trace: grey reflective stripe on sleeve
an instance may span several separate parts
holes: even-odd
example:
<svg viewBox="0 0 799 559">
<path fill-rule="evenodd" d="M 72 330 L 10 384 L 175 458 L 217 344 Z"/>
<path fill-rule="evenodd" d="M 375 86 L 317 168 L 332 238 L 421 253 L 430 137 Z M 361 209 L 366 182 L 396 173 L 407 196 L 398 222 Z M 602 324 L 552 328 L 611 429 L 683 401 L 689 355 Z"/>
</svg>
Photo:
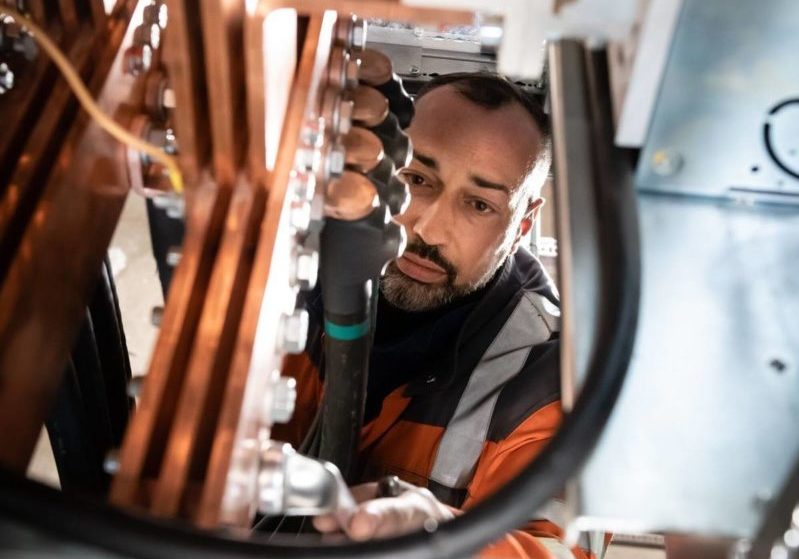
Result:
<svg viewBox="0 0 799 559">
<path fill-rule="evenodd" d="M 593 554 L 597 559 L 601 559 L 604 557 L 605 549 L 605 539 L 606 533 L 602 531 L 590 531 L 581 533 L 577 545 L 581 548 L 586 550 Z"/>
<path fill-rule="evenodd" d="M 524 293 L 511 315 L 485 352 L 470 378 L 453 416 L 446 428 L 439 445 L 430 477 L 433 481 L 451 488 L 462 489 L 469 485 L 484 445 L 494 408 L 502 386 L 521 371 L 533 346 L 547 341 L 558 328 L 558 317 L 548 311 L 541 295 L 534 293 Z"/>
<path fill-rule="evenodd" d="M 546 538 L 540 537 L 536 539 L 557 559 L 574 559 L 574 553 L 564 544 L 561 541 L 554 538 Z"/>
</svg>

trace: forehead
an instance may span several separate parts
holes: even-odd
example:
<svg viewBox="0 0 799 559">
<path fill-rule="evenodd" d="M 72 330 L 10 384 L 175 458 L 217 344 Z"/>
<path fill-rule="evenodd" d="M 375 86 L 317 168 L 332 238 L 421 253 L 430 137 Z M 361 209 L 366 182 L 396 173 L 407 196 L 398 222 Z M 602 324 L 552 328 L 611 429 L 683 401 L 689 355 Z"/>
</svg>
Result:
<svg viewBox="0 0 799 559">
<path fill-rule="evenodd" d="M 450 86 L 442 86 L 431 91 L 417 101 L 415 117 L 408 131 L 415 149 L 436 159 L 444 172 L 467 171 L 489 180 L 500 181 L 512 187 L 518 185 L 528 172 L 541 147 L 541 138 L 539 130 L 531 115 L 518 103 L 509 103 L 495 109 L 485 108 L 469 100 Z"/>
</svg>

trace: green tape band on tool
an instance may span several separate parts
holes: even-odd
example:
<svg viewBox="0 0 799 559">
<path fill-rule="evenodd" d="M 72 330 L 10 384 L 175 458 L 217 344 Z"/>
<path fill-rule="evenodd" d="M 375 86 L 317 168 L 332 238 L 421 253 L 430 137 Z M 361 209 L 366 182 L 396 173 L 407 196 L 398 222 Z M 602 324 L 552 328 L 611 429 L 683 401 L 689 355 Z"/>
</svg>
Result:
<svg viewBox="0 0 799 559">
<path fill-rule="evenodd" d="M 325 320 L 325 331 L 327 335 L 333 338 L 344 341 L 351 341 L 364 336 L 369 332 L 369 321 L 367 320 L 361 323 L 352 325 L 341 325 Z"/>
</svg>

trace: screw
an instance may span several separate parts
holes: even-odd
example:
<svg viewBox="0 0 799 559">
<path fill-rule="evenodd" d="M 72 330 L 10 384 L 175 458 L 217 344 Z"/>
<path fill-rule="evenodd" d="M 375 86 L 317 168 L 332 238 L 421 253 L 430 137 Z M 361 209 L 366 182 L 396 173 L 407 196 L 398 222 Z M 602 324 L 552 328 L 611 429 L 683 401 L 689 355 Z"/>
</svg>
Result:
<svg viewBox="0 0 799 559">
<path fill-rule="evenodd" d="M 182 252 L 180 247 L 173 246 L 168 249 L 166 256 L 166 264 L 172 267 L 176 267 L 179 263 L 182 256 Z"/>
<path fill-rule="evenodd" d="M 152 63 L 152 49 L 147 45 L 133 45 L 125 51 L 123 62 L 123 66 L 125 73 L 136 76 L 148 71 Z"/>
<path fill-rule="evenodd" d="M 163 90 L 161 100 L 161 104 L 165 109 L 170 110 L 174 109 L 176 106 L 176 98 L 175 91 L 170 87 L 165 87 Z"/>
<path fill-rule="evenodd" d="M 783 373 L 787 368 L 787 364 L 779 358 L 773 358 L 769 363 L 770 367 L 774 369 L 778 373 Z"/>
<path fill-rule="evenodd" d="M 289 186 L 289 191 L 292 192 L 296 200 L 305 201 L 309 201 L 313 199 L 316 188 L 315 179 L 314 175 L 301 171 L 295 171 L 291 174 Z"/>
<path fill-rule="evenodd" d="M 409 74 L 413 76 L 417 76 L 420 75 L 421 71 L 419 67 L 414 65 L 412 65 L 409 70 Z"/>
<path fill-rule="evenodd" d="M 161 28 L 155 23 L 151 24 L 143 23 L 136 28 L 134 32 L 134 43 L 141 45 L 148 45 L 153 49 L 158 49 L 160 44 L 160 34 Z"/>
<path fill-rule="evenodd" d="M 651 162 L 653 171 L 658 175 L 666 177 L 675 175 L 682 167 L 684 162 L 682 155 L 675 151 L 670 149 L 660 149 L 653 154 Z"/>
<path fill-rule="evenodd" d="M 367 25 L 365 21 L 361 19 L 358 19 L 353 22 L 353 26 L 351 32 L 351 44 L 353 49 L 360 50 L 365 48 L 367 33 Z"/>
<path fill-rule="evenodd" d="M 311 204 L 306 201 L 295 201 L 292 205 L 290 209 L 289 221 L 291 226 L 298 234 L 306 233 L 310 225 L 311 217 Z"/>
<path fill-rule="evenodd" d="M 160 327 L 161 326 L 164 310 L 164 306 L 154 306 L 151 310 L 151 324 L 156 327 Z"/>
<path fill-rule="evenodd" d="M 303 171 L 315 172 L 318 167 L 320 157 L 318 149 L 309 147 L 298 149 L 296 153 L 296 166 Z"/>
<path fill-rule="evenodd" d="M 134 375 L 130 380 L 127 385 L 126 390 L 128 396 L 132 398 L 138 398 L 140 395 L 143 387 L 144 377 L 143 375 Z"/>
<path fill-rule="evenodd" d="M 296 381 L 293 377 L 281 376 L 275 381 L 270 418 L 273 423 L 287 423 L 291 418 L 294 412 L 297 394 L 296 385 Z"/>
<path fill-rule="evenodd" d="M 308 313 L 303 309 L 297 309 L 291 314 L 284 314 L 281 320 L 281 350 L 287 353 L 297 354 L 302 352 L 305 348 L 308 331 Z"/>
<path fill-rule="evenodd" d="M 354 109 L 354 102 L 351 100 L 342 100 L 339 105 L 339 115 L 338 130 L 339 134 L 344 135 L 348 134 L 351 130 L 352 126 L 352 116 Z"/>
<path fill-rule="evenodd" d="M 4 94 L 13 88 L 14 84 L 15 76 L 13 72 L 9 68 L 6 63 L 0 63 L 0 94 Z"/>
<path fill-rule="evenodd" d="M 301 141 L 308 146 L 319 147 L 323 140 L 323 124 L 320 119 L 318 120 L 312 120 L 306 123 L 301 132 Z"/>
<path fill-rule="evenodd" d="M 111 475 L 115 475 L 120 470 L 119 452 L 116 448 L 108 451 L 103 461 L 103 469 L 107 474 Z"/>
<path fill-rule="evenodd" d="M 359 63 L 357 59 L 351 58 L 345 63 L 344 74 L 345 72 L 345 89 L 353 90 L 357 88 L 358 84 Z"/>
<path fill-rule="evenodd" d="M 312 290 L 316 284 L 318 273 L 318 253 L 314 250 L 297 247 L 295 246 L 292 252 L 291 264 L 290 283 L 292 287 L 297 287 L 302 290 Z"/>
<path fill-rule="evenodd" d="M 336 144 L 330 147 L 327 159 L 328 165 L 328 173 L 330 178 L 340 177 L 344 171 L 345 165 L 345 150 L 341 144 Z"/>
<path fill-rule="evenodd" d="M 168 21 L 168 9 L 166 4 L 154 2 L 144 8 L 143 17 L 144 22 L 151 24 L 157 24 L 162 29 L 166 28 Z"/>
</svg>

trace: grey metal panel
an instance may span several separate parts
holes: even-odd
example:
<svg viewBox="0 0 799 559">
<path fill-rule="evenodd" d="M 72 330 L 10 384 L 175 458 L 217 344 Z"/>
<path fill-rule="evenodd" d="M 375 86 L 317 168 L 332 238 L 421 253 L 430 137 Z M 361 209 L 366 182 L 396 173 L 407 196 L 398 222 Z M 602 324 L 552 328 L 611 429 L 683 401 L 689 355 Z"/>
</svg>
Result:
<svg viewBox="0 0 799 559">
<path fill-rule="evenodd" d="M 578 480 L 578 527 L 641 531 L 671 530 L 749 537 L 757 531 L 767 500 L 778 492 L 799 455 L 799 216 L 796 206 L 764 208 L 686 197 L 642 195 L 639 201 L 643 264 L 643 286 L 640 322 L 632 364 L 621 398 L 593 456 Z"/>
<path fill-rule="evenodd" d="M 642 153 L 637 179 L 639 188 L 680 193 L 751 199 L 759 199 L 750 190 L 776 191 L 775 195 L 764 195 L 771 202 L 798 202 L 778 193 L 799 193 L 799 181 L 779 169 L 768 156 L 762 140 L 762 128 L 769 109 L 785 99 L 799 97 L 799 32 L 799 4 L 794 0 L 686 0 L 678 24 L 645 148 Z M 799 104 L 781 111 L 774 126 L 775 150 L 793 169 L 799 169 Z M 660 175 L 652 160 L 661 155 Z"/>
</svg>

